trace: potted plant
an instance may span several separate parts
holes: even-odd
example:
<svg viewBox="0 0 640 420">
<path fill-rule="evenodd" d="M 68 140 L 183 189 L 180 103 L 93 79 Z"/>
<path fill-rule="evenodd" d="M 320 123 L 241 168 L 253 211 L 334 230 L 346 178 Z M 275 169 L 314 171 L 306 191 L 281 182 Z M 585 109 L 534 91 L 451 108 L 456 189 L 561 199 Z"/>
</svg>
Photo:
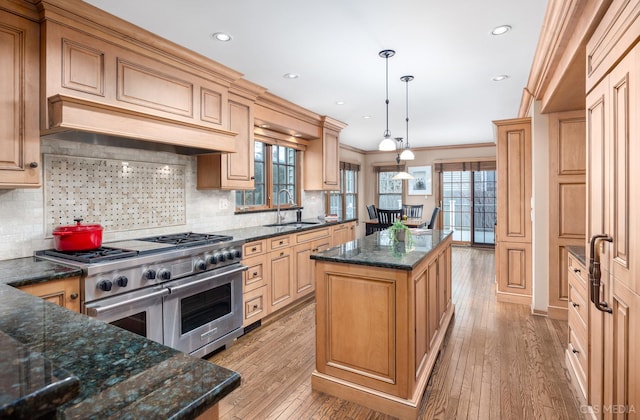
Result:
<svg viewBox="0 0 640 420">
<path fill-rule="evenodd" d="M 394 242 L 411 242 L 411 233 L 406 225 L 402 223 L 401 219 L 397 219 L 388 229 L 389 234 L 389 238 Z"/>
</svg>

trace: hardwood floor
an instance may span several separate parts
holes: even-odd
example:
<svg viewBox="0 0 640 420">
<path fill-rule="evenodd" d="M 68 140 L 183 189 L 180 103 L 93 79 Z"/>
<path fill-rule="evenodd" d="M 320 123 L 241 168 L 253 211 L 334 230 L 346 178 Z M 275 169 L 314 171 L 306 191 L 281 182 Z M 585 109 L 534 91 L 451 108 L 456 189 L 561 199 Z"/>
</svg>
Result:
<svg viewBox="0 0 640 420">
<path fill-rule="evenodd" d="M 496 302 L 495 294 L 493 250 L 454 247 L 452 256 L 453 296 L 456 311 L 443 348 L 430 379 L 421 411 L 421 419 L 574 419 L 584 418 L 579 408 L 584 403 L 573 390 L 564 360 L 567 336 L 566 322 L 531 315 L 529 306 Z M 388 419 L 392 417 L 340 399 L 311 391 L 310 376 L 314 368 L 314 327 L 315 305 L 310 303 L 276 321 L 248 333 L 229 349 L 210 357 L 211 361 L 239 372 L 242 376 L 242 385 L 220 402 L 220 419 Z"/>
</svg>

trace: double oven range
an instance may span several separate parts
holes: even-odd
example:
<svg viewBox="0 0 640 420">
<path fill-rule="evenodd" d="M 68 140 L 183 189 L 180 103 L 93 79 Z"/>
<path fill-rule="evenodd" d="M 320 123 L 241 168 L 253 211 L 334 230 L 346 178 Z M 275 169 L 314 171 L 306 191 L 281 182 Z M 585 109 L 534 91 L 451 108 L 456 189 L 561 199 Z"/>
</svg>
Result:
<svg viewBox="0 0 640 420">
<path fill-rule="evenodd" d="M 36 251 L 36 257 L 82 268 L 81 288 L 82 310 L 85 314 L 120 327 L 194 356 L 202 357 L 223 346 L 228 346 L 243 333 L 242 324 L 242 272 L 247 268 L 241 264 L 242 241 L 235 241 L 229 236 L 210 234 L 199 234 L 190 232 L 123 241 L 106 243 L 97 250 L 70 253 L 51 250 Z"/>
</svg>

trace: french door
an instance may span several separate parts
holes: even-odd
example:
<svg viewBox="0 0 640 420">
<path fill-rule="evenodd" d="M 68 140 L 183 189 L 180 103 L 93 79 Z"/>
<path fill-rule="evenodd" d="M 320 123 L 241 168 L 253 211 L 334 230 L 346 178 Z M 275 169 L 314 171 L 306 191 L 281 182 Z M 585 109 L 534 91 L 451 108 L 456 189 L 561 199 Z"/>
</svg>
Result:
<svg viewBox="0 0 640 420">
<path fill-rule="evenodd" d="M 495 245 L 494 227 L 496 219 L 496 170 L 479 170 L 477 171 L 443 171 L 441 178 L 441 188 L 443 223 L 443 228 L 453 230 L 453 241 L 482 245 Z"/>
</svg>

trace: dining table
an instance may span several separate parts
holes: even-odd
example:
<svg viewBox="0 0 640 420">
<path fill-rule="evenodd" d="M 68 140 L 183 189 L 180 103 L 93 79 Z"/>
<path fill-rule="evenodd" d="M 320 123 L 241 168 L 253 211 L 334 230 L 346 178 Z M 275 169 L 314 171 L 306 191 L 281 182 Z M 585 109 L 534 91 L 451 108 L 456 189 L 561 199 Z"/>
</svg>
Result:
<svg viewBox="0 0 640 420">
<path fill-rule="evenodd" d="M 402 220 L 403 224 L 410 228 L 422 228 L 427 226 L 428 221 L 421 218 L 409 218 Z M 366 233 L 367 235 L 375 231 L 381 229 L 375 229 L 379 224 L 378 219 L 370 219 L 365 221 Z"/>
</svg>

